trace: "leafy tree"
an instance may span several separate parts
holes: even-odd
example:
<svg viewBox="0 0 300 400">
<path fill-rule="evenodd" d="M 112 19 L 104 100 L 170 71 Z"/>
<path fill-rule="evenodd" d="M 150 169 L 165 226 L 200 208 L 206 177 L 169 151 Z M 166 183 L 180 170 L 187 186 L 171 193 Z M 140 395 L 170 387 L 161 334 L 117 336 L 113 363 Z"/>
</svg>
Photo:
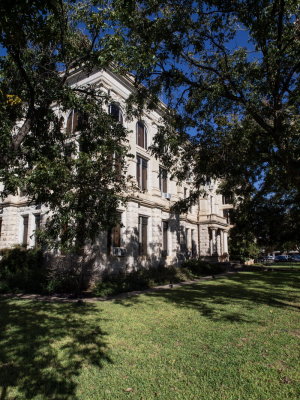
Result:
<svg viewBox="0 0 300 400">
<path fill-rule="evenodd" d="M 125 157 L 128 151 L 126 138 L 127 133 L 123 126 L 108 114 L 109 96 L 94 85 L 77 86 L 72 80 L 79 70 L 86 74 L 97 68 L 105 68 L 112 60 L 116 61 L 121 50 L 117 35 L 111 35 L 109 21 L 111 9 L 109 1 L 34 0 L 30 1 L 17 0 L 12 2 L 2 1 L 0 7 L 0 42 L 3 52 L 0 62 L 1 73 L 0 88 L 0 180 L 4 185 L 2 197 L 22 189 L 31 201 L 48 205 L 50 212 L 47 229 L 44 233 L 49 244 L 67 249 L 72 248 L 80 252 L 87 239 L 93 240 L 100 232 L 113 224 L 117 217 L 116 208 L 124 199 L 123 192 L 125 188 Z M 66 129 L 66 117 L 71 112 L 74 118 Z"/>
<path fill-rule="evenodd" d="M 273 250 L 287 251 L 296 250 L 299 246 L 300 241 L 299 208 L 299 204 L 295 203 L 292 196 L 283 196 L 280 192 L 273 195 L 271 200 L 264 198 L 263 194 L 259 197 L 258 193 L 255 197 L 244 198 L 242 203 L 234 210 L 232 221 L 235 225 L 231 235 L 239 237 L 247 239 L 252 238 L 253 242 L 267 251 L 275 251 Z"/>
<path fill-rule="evenodd" d="M 180 155 L 182 170 L 175 172 L 181 179 L 192 166 L 198 187 L 212 178 L 222 180 L 224 193 L 235 192 L 243 223 L 256 228 L 255 234 L 259 236 L 261 226 L 255 226 L 255 219 L 267 217 L 263 225 L 269 224 L 273 204 L 281 209 L 280 218 L 275 212 L 272 216 L 273 223 L 296 235 L 300 220 L 299 210 L 300 198 L 300 101 L 299 92 L 300 60 L 300 25 L 298 0 L 211 0 L 206 1 L 184 0 L 159 1 L 155 0 L 141 1 L 116 1 L 120 19 L 127 27 L 124 33 L 129 45 L 138 49 L 144 62 L 132 67 L 136 73 L 138 83 L 142 82 L 149 90 L 150 95 L 145 99 L 143 87 L 136 98 L 151 107 L 154 97 L 162 93 L 170 108 L 165 110 L 164 120 L 156 139 L 154 150 L 170 167 L 175 166 L 174 159 Z M 267 213 L 261 212 L 258 201 Z"/>
<path fill-rule="evenodd" d="M 234 260 L 239 259 L 244 262 L 249 259 L 256 259 L 260 252 L 260 249 L 257 244 L 255 236 L 251 233 L 247 232 L 248 233 L 241 233 L 235 226 L 231 231 L 229 239 L 229 251 L 231 259 Z"/>
</svg>

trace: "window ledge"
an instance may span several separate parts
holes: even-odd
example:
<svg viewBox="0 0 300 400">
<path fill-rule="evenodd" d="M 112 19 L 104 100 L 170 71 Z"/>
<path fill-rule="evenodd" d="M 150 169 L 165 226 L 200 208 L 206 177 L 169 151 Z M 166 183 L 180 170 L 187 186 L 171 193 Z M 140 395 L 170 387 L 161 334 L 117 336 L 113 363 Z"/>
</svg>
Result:
<svg viewBox="0 0 300 400">
<path fill-rule="evenodd" d="M 137 143 L 136 146 L 138 150 L 138 151 L 142 151 L 143 153 L 148 155 L 149 157 L 148 149 L 144 149 L 146 148 L 139 146 Z"/>
</svg>

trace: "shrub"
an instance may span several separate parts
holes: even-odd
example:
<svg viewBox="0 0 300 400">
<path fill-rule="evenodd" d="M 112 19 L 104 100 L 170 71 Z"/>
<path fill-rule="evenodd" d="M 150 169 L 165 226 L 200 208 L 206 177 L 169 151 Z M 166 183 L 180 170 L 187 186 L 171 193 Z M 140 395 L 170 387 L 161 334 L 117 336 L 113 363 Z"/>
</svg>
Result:
<svg viewBox="0 0 300 400">
<path fill-rule="evenodd" d="M 75 260 L 71 260 L 69 264 L 63 265 L 52 265 L 46 262 L 41 249 L 27 249 L 20 247 L 16 247 L 12 249 L 6 249 L 1 251 L 2 257 L 0 264 L 0 292 L 18 292 L 16 291 L 43 293 L 51 294 L 56 293 L 70 293 L 79 291 L 80 277 L 80 272 Z"/>
<path fill-rule="evenodd" d="M 38 249 L 31 249 L 27 250 L 21 247 L 17 247 L 15 248 L 2 250 L 2 258 L 0 262 L 0 278 L 2 290 L 6 292 L 10 290 L 14 291 L 37 292 L 42 291 L 46 281 L 46 270 L 43 264 L 43 258 L 42 251 Z"/>
<path fill-rule="evenodd" d="M 149 279 L 145 270 L 139 270 L 129 273 L 119 272 L 118 274 L 108 275 L 108 274 L 103 276 L 101 281 L 96 284 L 92 292 L 97 296 L 110 296 L 129 291 L 139 290 L 143 290 L 148 288 L 152 285 Z"/>
<path fill-rule="evenodd" d="M 3 293 L 7 293 L 11 291 L 11 290 L 8 284 L 4 281 L 1 281 L 0 279 L 0 294 Z"/>
<path fill-rule="evenodd" d="M 57 293 L 79 293 L 81 288 L 81 281 L 80 266 L 77 261 L 75 257 L 71 257 L 66 259 L 63 257 L 53 257 L 52 262 L 48 262 L 47 275 L 45 288 L 45 292 L 50 294 Z"/>
<path fill-rule="evenodd" d="M 97 282 L 93 290 L 93 294 L 97 296 L 103 296 L 103 297 L 115 295 L 119 293 L 138 290 L 143 290 L 158 285 L 178 283 L 187 280 L 191 280 L 195 278 L 194 274 L 188 269 L 184 270 L 173 266 L 169 267 L 165 267 L 161 266 L 161 267 L 145 269 L 141 269 L 128 273 L 120 272 L 119 274 L 111 275 L 104 275 L 101 281 Z"/>
<path fill-rule="evenodd" d="M 46 282 L 44 286 L 43 291 L 48 294 L 61 293 L 77 293 L 80 291 L 79 286 L 79 277 L 68 274 L 67 272 L 63 273 L 59 273 L 51 270 L 47 272 Z"/>
<path fill-rule="evenodd" d="M 226 267 L 227 266 L 222 263 L 210 263 L 197 259 L 186 260 L 182 265 L 182 268 L 185 269 L 190 270 L 195 276 L 199 276 L 217 274 L 222 273 L 226 271 Z"/>
<path fill-rule="evenodd" d="M 42 251 L 38 249 L 26 249 L 19 247 L 13 249 L 9 249 L 2 251 L 3 256 L 0 262 L 0 292 L 18 291 L 44 293 L 79 293 L 81 286 L 81 280 L 82 276 L 80 266 L 74 257 L 57 259 L 56 265 L 44 262 Z M 221 273 L 225 271 L 226 267 L 221 263 L 208 263 L 195 258 L 184 262 L 181 267 L 167 267 L 161 266 L 157 268 L 141 269 L 136 270 L 129 273 L 125 272 L 121 272 L 113 275 L 109 274 L 103 276 L 100 282 L 96 284 L 93 290 L 93 294 L 97 296 L 111 296 L 119 293 L 146 289 L 157 285 L 170 284 L 188 280 L 192 280 L 201 276 Z"/>
</svg>

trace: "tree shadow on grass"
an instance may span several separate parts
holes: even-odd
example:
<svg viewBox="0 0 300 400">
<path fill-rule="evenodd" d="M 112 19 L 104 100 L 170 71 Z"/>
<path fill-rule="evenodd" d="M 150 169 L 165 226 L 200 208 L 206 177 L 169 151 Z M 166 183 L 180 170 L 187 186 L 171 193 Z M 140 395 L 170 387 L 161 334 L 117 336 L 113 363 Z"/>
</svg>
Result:
<svg viewBox="0 0 300 400">
<path fill-rule="evenodd" d="M 78 399 L 76 392 L 77 385 L 76 380 L 83 367 L 93 364 L 101 368 L 104 362 L 112 362 L 106 354 L 106 346 L 104 340 L 105 333 L 100 328 L 102 320 L 98 310 L 94 304 L 84 304 L 68 303 L 58 304 L 35 301 L 18 300 L 12 301 L 0 300 L 0 400 L 22 399 L 73 400 Z"/>
<path fill-rule="evenodd" d="M 248 310 L 256 309 L 258 305 L 268 305 L 274 307 L 288 308 L 299 311 L 300 305 L 295 304 L 295 292 L 300 286 L 300 274 L 290 273 L 264 272 L 250 273 L 245 272 L 216 279 L 212 281 L 202 281 L 200 283 L 167 290 L 155 290 L 144 295 L 149 299 L 162 299 L 168 302 L 173 303 L 180 307 L 197 309 L 204 317 L 217 321 L 260 323 L 255 317 L 250 316 Z M 134 305 L 143 300 L 139 297 L 134 297 L 123 300 L 117 300 L 116 302 L 125 306 L 129 306 Z"/>
</svg>

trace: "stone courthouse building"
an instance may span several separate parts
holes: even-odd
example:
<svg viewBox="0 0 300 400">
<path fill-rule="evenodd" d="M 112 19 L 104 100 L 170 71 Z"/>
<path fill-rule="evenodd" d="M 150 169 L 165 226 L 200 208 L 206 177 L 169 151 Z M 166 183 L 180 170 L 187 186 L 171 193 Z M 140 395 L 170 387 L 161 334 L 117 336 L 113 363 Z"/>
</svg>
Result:
<svg viewBox="0 0 300 400">
<path fill-rule="evenodd" d="M 136 189 L 131 189 L 126 207 L 120 207 L 120 224 L 110 232 L 103 233 L 94 247 L 95 263 L 99 269 L 156 265 L 162 263 L 167 265 L 176 264 L 188 257 L 202 257 L 206 259 L 225 260 L 228 255 L 228 233 L 230 225 L 228 218 L 228 210 L 231 206 L 222 195 L 218 194 L 216 185 L 209 186 L 205 197 L 201 198 L 185 213 L 178 215 L 171 213 L 171 206 L 178 200 L 188 197 L 193 184 L 191 178 L 179 184 L 174 179 L 170 180 L 170 174 L 148 150 L 151 145 L 161 118 L 159 111 L 150 111 L 140 120 L 127 120 L 125 113 L 125 101 L 133 90 L 133 82 L 130 77 L 118 76 L 109 71 L 99 71 L 87 76 L 80 72 L 74 74 L 70 83 L 72 85 L 100 84 L 102 90 L 107 90 L 114 101 L 107 110 L 118 118 L 130 132 L 129 137 L 130 152 L 135 158 L 128 158 L 128 167 L 127 174 L 133 177 Z M 41 227 L 45 220 L 47 209 L 42 205 L 29 205 L 27 199 L 20 192 L 19 196 L 9 195 L 0 205 L 0 249 L 11 247 L 18 244 L 30 247 L 35 247 L 35 231 Z M 65 129 L 71 129 L 76 121 L 76 115 L 72 112 L 65 116 Z"/>
</svg>

